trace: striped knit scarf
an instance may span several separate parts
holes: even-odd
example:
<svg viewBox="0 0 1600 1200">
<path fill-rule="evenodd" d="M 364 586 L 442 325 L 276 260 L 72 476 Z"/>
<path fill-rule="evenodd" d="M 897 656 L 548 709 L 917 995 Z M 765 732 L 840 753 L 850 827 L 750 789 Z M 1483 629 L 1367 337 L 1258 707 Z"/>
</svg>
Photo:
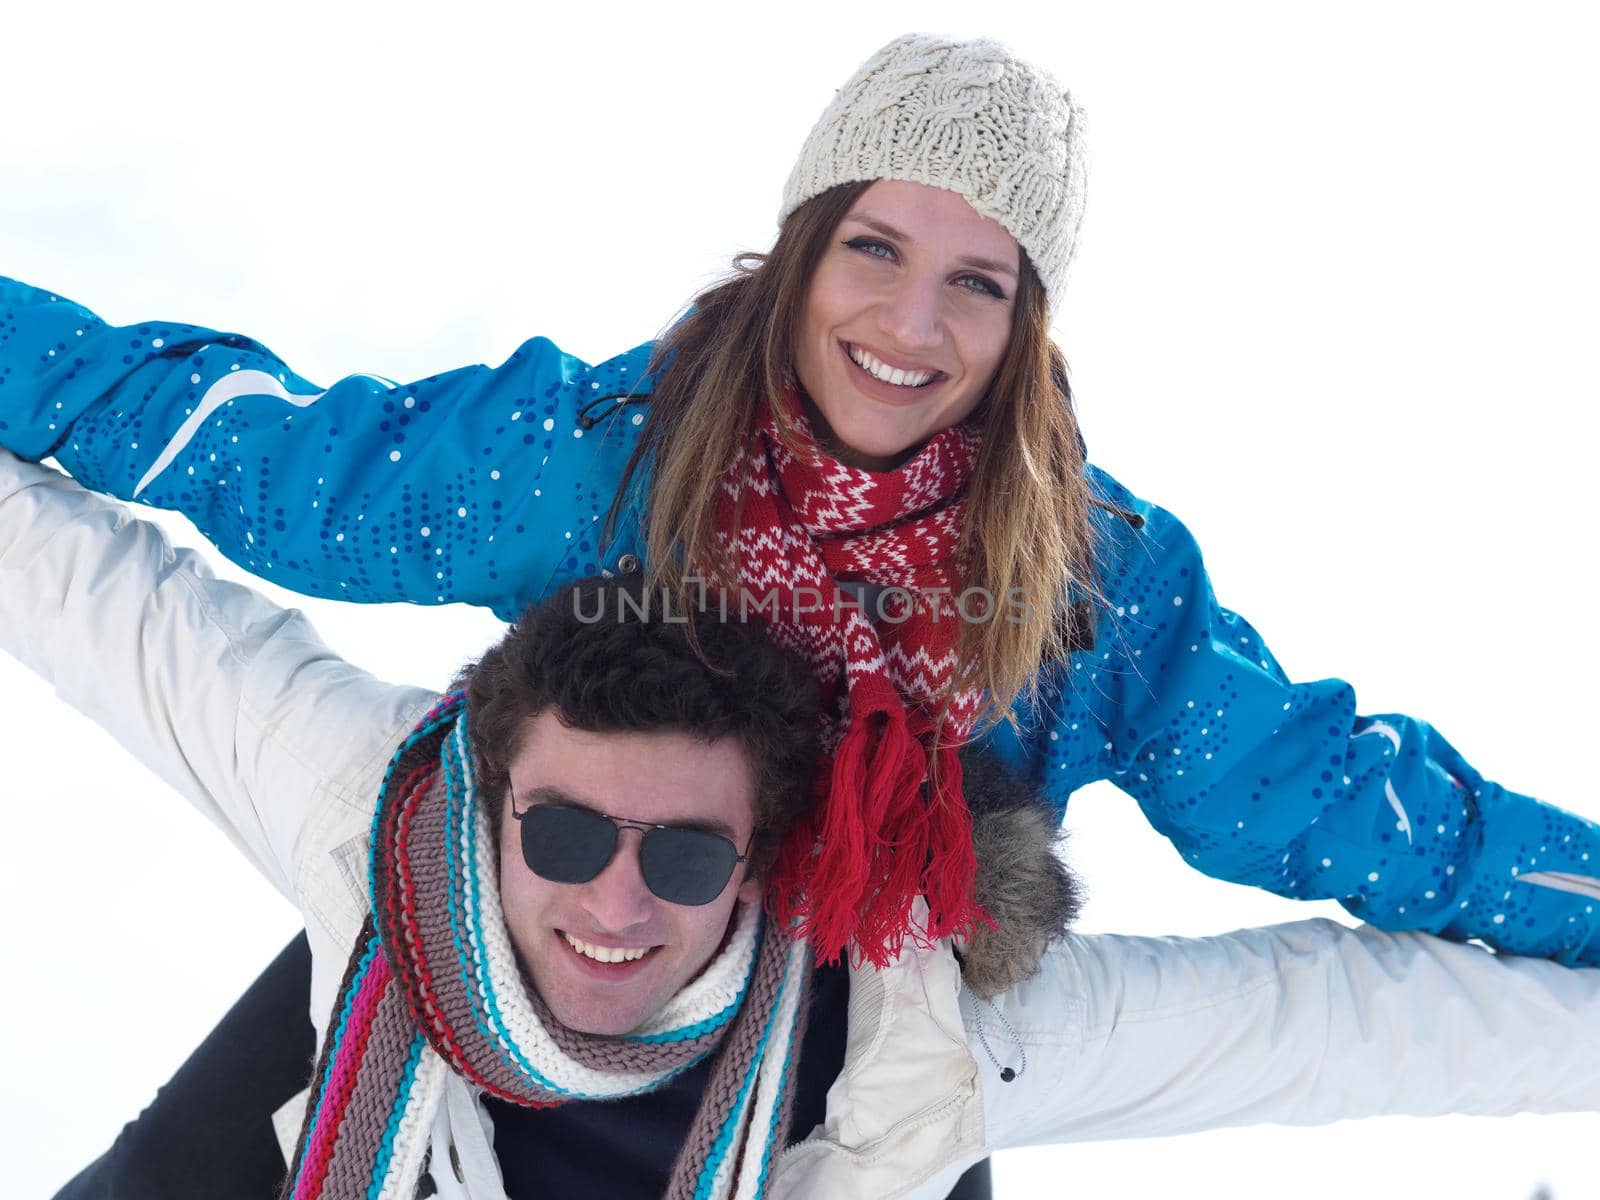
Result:
<svg viewBox="0 0 1600 1200">
<path fill-rule="evenodd" d="M 808 939 L 821 959 L 832 962 L 852 941 L 861 955 L 881 968 L 899 954 L 904 939 L 969 934 L 985 916 L 973 897 L 975 863 L 956 747 L 970 732 L 982 701 L 980 686 L 951 689 L 941 720 L 940 703 L 956 672 L 962 574 L 956 556 L 980 434 L 964 423 L 940 431 L 910 460 L 893 471 L 877 472 L 845 466 L 818 448 L 792 385 L 776 400 L 794 434 L 787 449 L 770 406 L 764 411 L 724 484 L 716 517 L 719 545 L 753 611 L 772 621 L 772 639 L 810 663 L 832 712 L 823 731 L 824 756 L 813 789 L 813 804 L 783 844 L 768 893 L 778 919 Z M 910 904 L 919 894 L 927 897 L 931 916 L 925 931 L 910 922 Z M 890 589 L 866 604 L 848 583 Z M 936 763 L 934 787 L 927 787 L 931 749 Z"/>
<path fill-rule="evenodd" d="M 759 905 L 741 905 L 726 943 L 710 964 L 643 1028 L 621 1038 L 584 1035 L 559 1025 L 521 977 L 500 907 L 494 845 L 479 799 L 470 756 L 463 693 L 446 695 L 396 752 L 385 777 L 375 818 L 371 868 L 372 910 L 351 956 L 322 1048 L 284 1200 L 409 1200 L 426 1165 L 431 1129 L 448 1072 L 457 1072 L 475 1089 L 529 1107 L 647 1093 L 715 1052 L 711 1075 L 684 1147 L 673 1169 L 667 1194 L 675 1200 L 758 1196 L 787 1124 L 811 968 L 806 947 L 767 930 Z"/>
</svg>

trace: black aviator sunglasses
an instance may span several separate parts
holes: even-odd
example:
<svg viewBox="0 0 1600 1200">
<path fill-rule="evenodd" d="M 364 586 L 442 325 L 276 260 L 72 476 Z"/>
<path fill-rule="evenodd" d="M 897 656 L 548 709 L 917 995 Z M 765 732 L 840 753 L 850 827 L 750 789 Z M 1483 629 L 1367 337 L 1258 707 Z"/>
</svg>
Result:
<svg viewBox="0 0 1600 1200">
<path fill-rule="evenodd" d="M 512 792 L 512 815 L 520 824 L 521 852 L 530 871 L 551 882 L 576 884 L 591 881 L 604 870 L 615 854 L 623 828 L 640 830 L 639 862 L 644 883 L 655 896 L 669 903 L 695 907 L 709 903 L 720 895 L 738 864 L 747 861 L 748 845 L 743 855 L 729 838 L 705 830 L 631 820 L 572 805 L 540 802 L 519 813 Z"/>
</svg>

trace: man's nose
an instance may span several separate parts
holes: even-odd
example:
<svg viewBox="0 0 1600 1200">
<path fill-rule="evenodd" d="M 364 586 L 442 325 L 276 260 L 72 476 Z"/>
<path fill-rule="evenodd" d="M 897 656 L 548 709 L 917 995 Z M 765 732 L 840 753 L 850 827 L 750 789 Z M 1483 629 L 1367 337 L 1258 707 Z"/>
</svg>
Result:
<svg viewBox="0 0 1600 1200">
<path fill-rule="evenodd" d="M 596 877 L 584 885 L 584 905 L 604 931 L 620 933 L 651 918 L 655 898 L 644 882 L 639 860 L 640 831 L 625 828 L 619 831 L 619 841 L 612 859 Z"/>
</svg>

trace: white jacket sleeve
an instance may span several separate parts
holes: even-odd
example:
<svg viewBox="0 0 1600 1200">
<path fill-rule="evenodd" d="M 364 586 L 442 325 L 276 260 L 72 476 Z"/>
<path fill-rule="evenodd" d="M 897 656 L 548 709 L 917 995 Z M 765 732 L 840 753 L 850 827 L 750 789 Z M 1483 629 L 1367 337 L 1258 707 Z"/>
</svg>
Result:
<svg viewBox="0 0 1600 1200">
<path fill-rule="evenodd" d="M 978 1061 L 990 1131 L 1000 1145 L 1154 1136 L 1255 1123 L 1307 1125 L 1375 1115 L 1499 1114 L 1600 1110 L 1600 969 L 1571 969 L 1543 960 L 1516 958 L 1415 933 L 1394 934 L 1320 919 L 1199 939 L 1072 935 L 1057 946 L 1039 975 L 998 1002 L 1040 1071 L 1030 1086 L 1003 1083 L 982 1055 Z M 991 1010 L 978 1006 L 988 1017 L 988 1040 L 998 1058 L 1014 1052 Z"/>
<path fill-rule="evenodd" d="M 158 527 L 134 519 L 124 506 L 87 491 L 58 472 L 0 453 L 0 647 L 52 684 L 62 698 L 96 722 L 212 819 L 279 890 L 294 900 L 295 852 L 303 827 L 346 781 L 371 780 L 374 761 L 387 756 L 409 721 L 431 700 L 430 692 L 386 684 L 338 658 L 324 645 L 301 613 L 285 610 L 248 588 L 222 581 L 190 550 L 174 550 Z"/>
</svg>

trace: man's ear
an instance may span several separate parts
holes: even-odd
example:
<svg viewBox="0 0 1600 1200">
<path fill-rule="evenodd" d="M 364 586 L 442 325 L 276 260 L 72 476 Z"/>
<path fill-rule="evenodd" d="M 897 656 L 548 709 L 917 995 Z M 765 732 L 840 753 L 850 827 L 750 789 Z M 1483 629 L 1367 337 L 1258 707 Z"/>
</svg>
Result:
<svg viewBox="0 0 1600 1200">
<path fill-rule="evenodd" d="M 757 903 L 761 901 L 764 893 L 765 883 L 764 878 L 758 875 L 749 876 L 740 884 L 737 896 L 738 901 L 749 903 Z"/>
</svg>

